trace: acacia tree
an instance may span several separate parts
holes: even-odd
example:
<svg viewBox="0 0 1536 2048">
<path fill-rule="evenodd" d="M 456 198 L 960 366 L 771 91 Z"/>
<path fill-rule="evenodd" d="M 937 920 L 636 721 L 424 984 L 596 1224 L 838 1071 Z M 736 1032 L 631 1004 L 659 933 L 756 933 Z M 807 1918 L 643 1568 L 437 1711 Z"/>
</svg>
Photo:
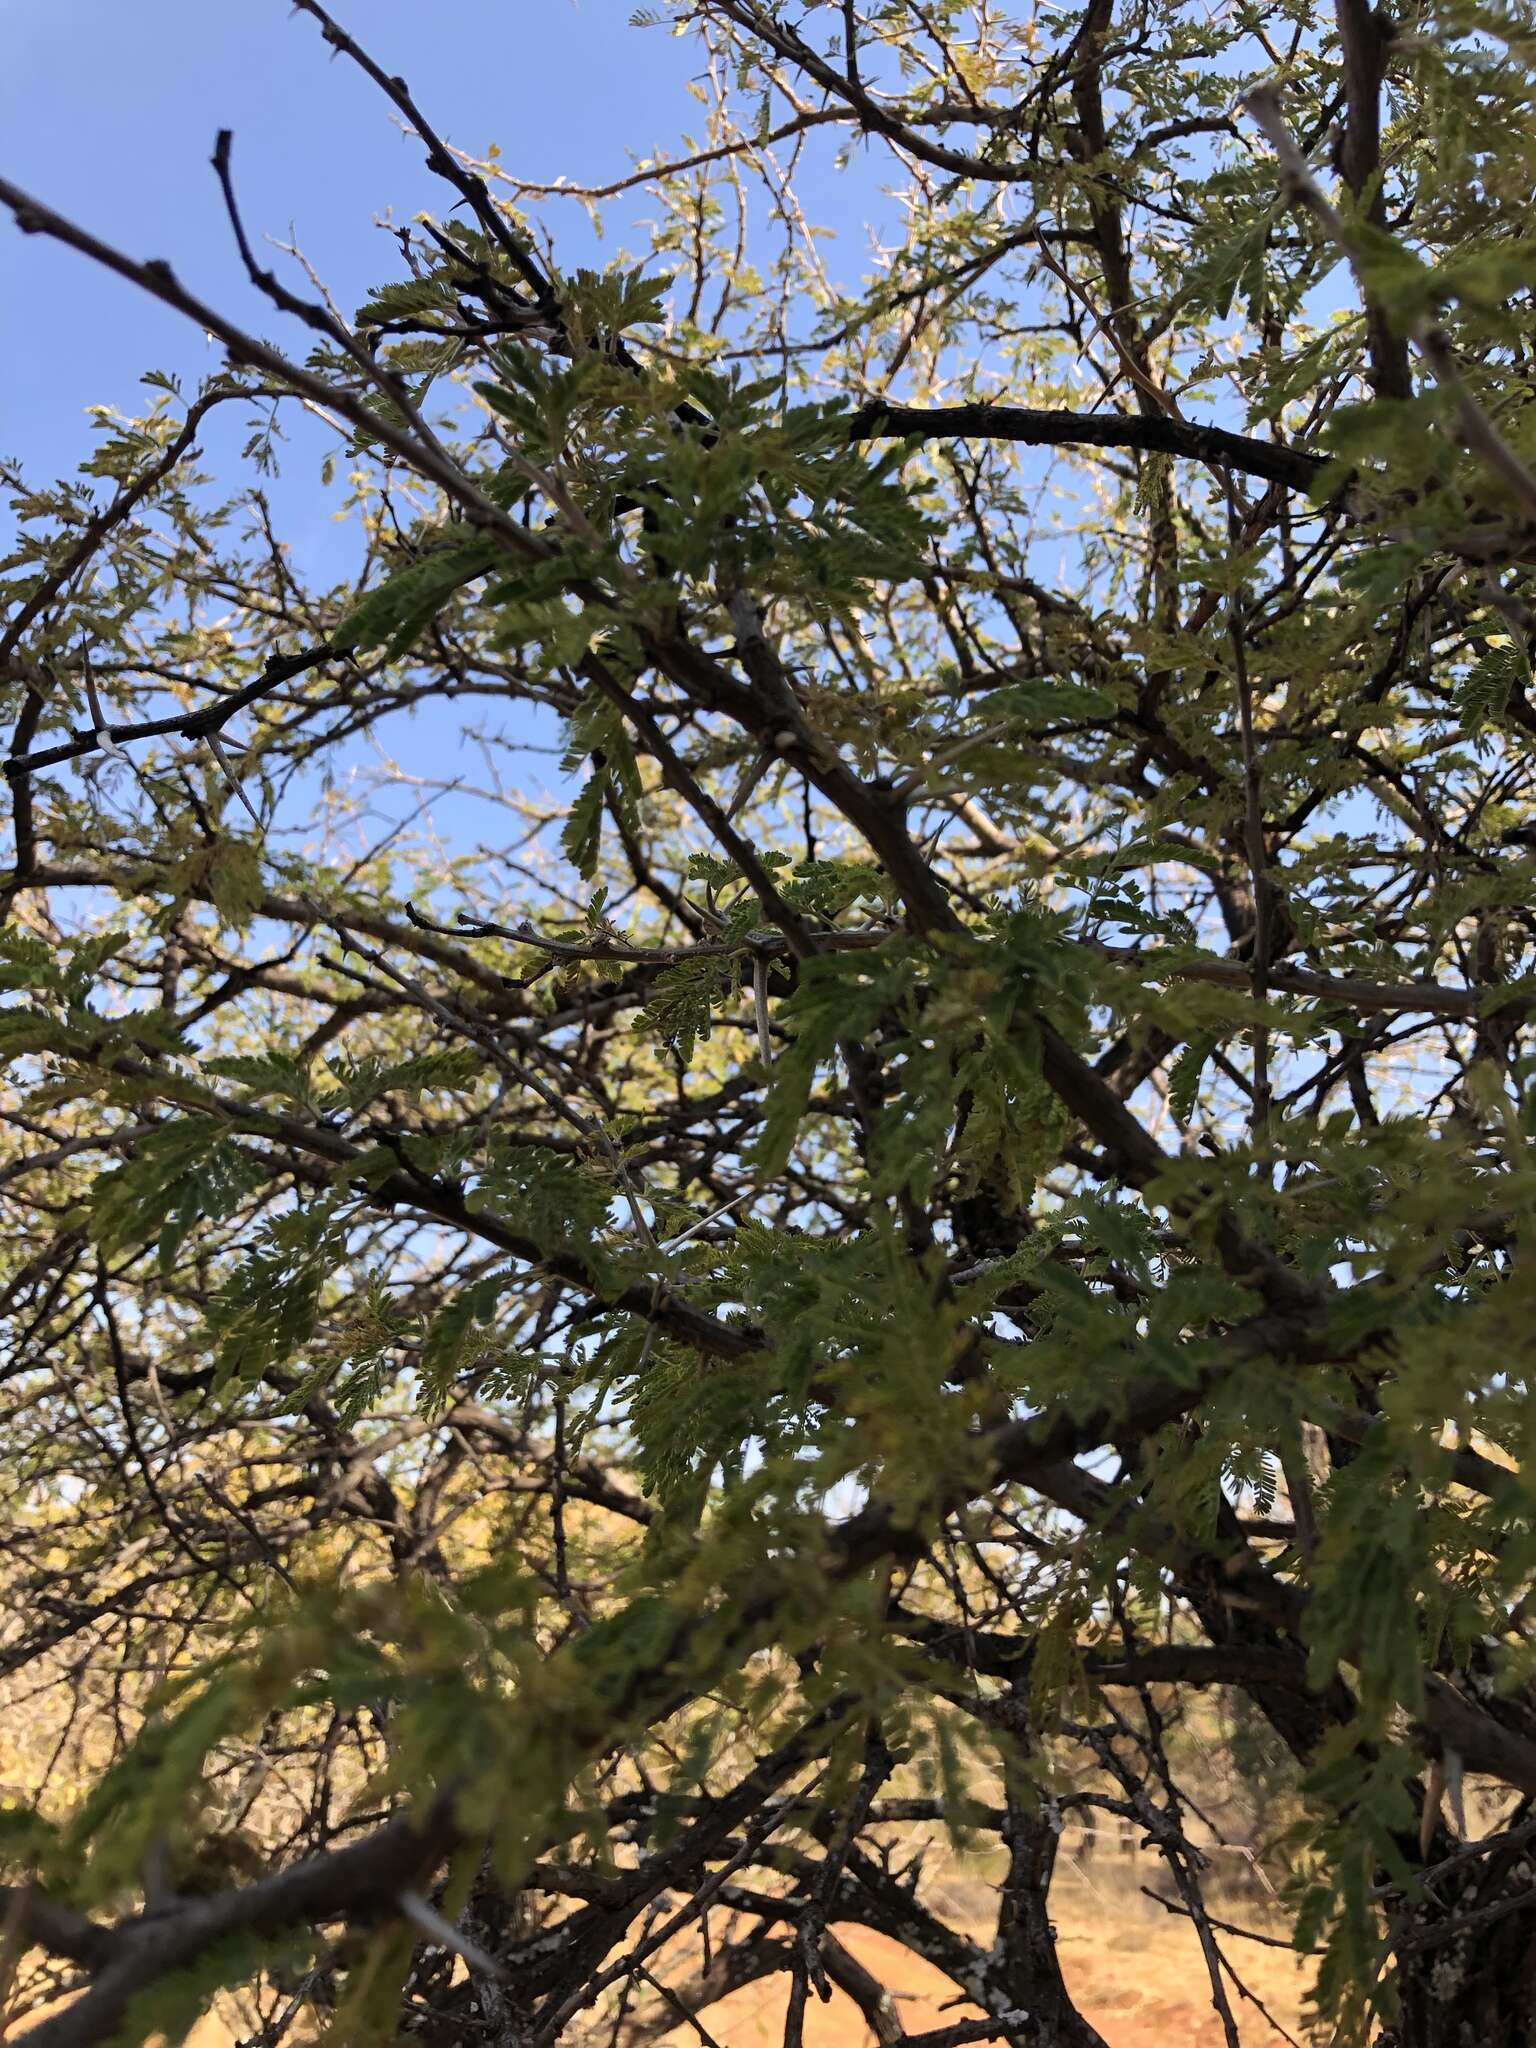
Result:
<svg viewBox="0 0 1536 2048">
<path fill-rule="evenodd" d="M 886 2042 L 916 2036 L 830 1927 L 865 1923 L 936 1963 L 981 2014 L 921 2039 L 1093 2044 L 1058 1971 L 1046 1896 L 1063 1809 L 1098 1807 L 1146 1831 L 1200 1934 L 1227 2039 L 1239 2036 L 1168 1725 L 1195 1688 L 1240 1695 L 1293 1759 L 1304 1817 L 1290 1847 L 1299 1938 L 1320 1945 L 1319 2012 L 1346 2040 L 1525 2042 L 1536 1755 L 1523 1245 L 1532 1204 L 1530 570 L 1536 527 L 1529 399 L 1533 34 L 1523 8 L 1429 0 L 1411 13 L 1105 0 L 1028 17 L 956 0 L 674 0 L 706 84 L 703 132 L 609 188 L 535 188 L 467 157 L 315 0 L 297 23 L 368 72 L 445 183 L 445 215 L 400 232 L 401 269 L 351 320 L 269 269 L 241 218 L 228 137 L 214 155 L 240 250 L 298 347 L 243 332 L 179 278 L 0 184 L 17 224 L 113 269 L 213 333 L 229 365 L 192 396 L 163 379 L 145 418 L 110 420 L 81 486 L 20 479 L 0 638 L 13 835 L 4 932 L 4 1521 L 12 2012 L 79 1987 L 29 2038 L 50 2048 L 179 2031 L 221 1986 L 243 1987 L 250 2042 L 651 2039 L 744 1982 L 785 1974 L 788 2043 L 834 1984 Z M 216 493 L 194 465 L 204 419 L 248 411 L 259 466 L 298 407 L 331 434 L 363 547 L 355 577 L 316 589 L 282 543 L 260 479 Z M 442 846 L 405 817 L 370 845 L 356 742 L 405 711 L 484 730 L 486 842 Z M 904 228 L 856 287 L 820 266 L 815 152 L 882 166 Z M 941 1823 L 996 1846 L 997 1939 L 979 1943 L 928 1898 L 911 1853 Z M 656 202 L 651 257 L 597 274 L 560 266 L 554 207 L 645 188 Z M 1505 1819 L 1473 1843 L 1460 1787 L 1474 1773 L 1507 1790 Z M 559 719 L 565 780 L 544 800 L 534 759 Z"/>
</svg>

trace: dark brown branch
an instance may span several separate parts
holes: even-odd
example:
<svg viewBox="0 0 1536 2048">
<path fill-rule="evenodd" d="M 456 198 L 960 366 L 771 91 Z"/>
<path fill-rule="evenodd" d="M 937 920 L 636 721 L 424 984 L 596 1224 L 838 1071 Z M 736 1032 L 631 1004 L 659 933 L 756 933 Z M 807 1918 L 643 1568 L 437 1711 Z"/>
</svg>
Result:
<svg viewBox="0 0 1536 2048">
<path fill-rule="evenodd" d="M 447 1853 L 456 1835 L 451 1798 L 443 1795 L 422 1818 L 402 1816 L 346 1848 L 322 1854 L 241 1889 L 189 1902 L 124 1924 L 110 1933 L 111 1955 L 90 1989 L 28 2035 L 37 2048 L 91 2048 L 112 2037 L 136 1992 L 184 1967 L 216 1942 L 238 1933 L 267 1934 L 302 1923 L 313 1927 L 393 1913 L 395 1896 L 430 1872 Z"/>
<path fill-rule="evenodd" d="M 1247 437 L 1213 425 L 1186 422 L 1161 413 L 1142 416 L 1095 415 L 986 402 L 930 409 L 873 400 L 854 415 L 849 424 L 849 438 L 858 441 L 885 438 L 1001 440 L 1041 446 L 1078 446 L 1143 450 L 1234 468 L 1300 492 L 1310 490 L 1327 459 L 1304 450 Z"/>
<path fill-rule="evenodd" d="M 1336 16 L 1342 49 L 1347 113 L 1339 150 L 1339 169 L 1357 204 L 1363 201 L 1365 218 L 1373 227 L 1384 228 L 1387 216 L 1381 169 L 1381 96 L 1393 28 L 1383 9 L 1370 7 L 1367 0 L 1336 0 Z M 1372 385 L 1378 397 L 1404 401 L 1413 395 L 1407 339 L 1394 332 L 1380 305 L 1367 299 L 1366 326 Z"/>
<path fill-rule="evenodd" d="M 23 1948 L 34 1946 L 93 1971 L 104 1967 L 117 1953 L 119 1934 L 32 1886 L 0 1886 L 0 1935 L 8 1935 Z"/>
<path fill-rule="evenodd" d="M 193 742 L 217 734 L 232 717 L 285 683 L 334 658 L 339 651 L 328 643 L 291 655 L 272 655 L 266 662 L 261 674 L 247 685 L 189 715 L 171 716 L 154 721 L 109 724 L 96 728 L 76 728 L 68 741 L 35 752 L 9 756 L 4 763 L 6 775 L 12 779 L 89 755 L 102 749 L 104 742 L 118 743 L 172 735 Z"/>
</svg>

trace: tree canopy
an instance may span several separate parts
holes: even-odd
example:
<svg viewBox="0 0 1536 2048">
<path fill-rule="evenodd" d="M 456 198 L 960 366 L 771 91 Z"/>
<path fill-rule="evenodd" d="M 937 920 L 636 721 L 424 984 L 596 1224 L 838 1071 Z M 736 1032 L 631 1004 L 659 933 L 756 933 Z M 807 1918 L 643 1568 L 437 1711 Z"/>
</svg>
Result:
<svg viewBox="0 0 1536 2048">
<path fill-rule="evenodd" d="M 148 291 L 214 336 L 225 365 L 195 390 L 156 374 L 138 418 L 108 411 L 79 481 L 7 474 L 17 534 L 0 567 L 10 837 L 0 933 L 0 1401 L 7 1997 L 39 2048 L 182 2035 L 212 1998 L 239 1989 L 251 2044 L 706 2039 L 711 2001 L 782 1972 L 788 2047 L 834 1983 L 884 2042 L 916 2037 L 830 1927 L 873 1926 L 939 1966 L 978 2013 L 925 2038 L 1090 2047 L 1055 1955 L 1047 1890 L 1064 1813 L 1120 1813 L 1152 1839 L 1201 1938 L 1226 2039 L 1239 2030 L 1172 1727 L 1201 1698 L 1235 1701 L 1293 1787 L 1289 1901 L 1333 2039 L 1513 2045 L 1531 2038 L 1536 1508 L 1524 1301 L 1536 1204 L 1533 314 L 1536 28 L 1515 0 L 1205 6 L 1126 0 L 1028 10 L 963 0 L 657 0 L 635 25 L 672 35 L 700 99 L 697 131 L 608 185 L 537 186 L 477 158 L 315 0 L 297 0 L 294 61 L 360 65 L 443 183 L 442 214 L 398 228 L 396 269 L 350 318 L 243 219 L 230 137 L 212 163 L 274 339 L 235 325 L 185 278 L 0 181 L 13 220 Z M 268 477 L 319 435 L 355 554 L 333 581 L 284 538 Z M 997 1938 L 979 1942 L 925 1892 L 914 1851 L 940 1828 L 995 1858 Z M 650 246 L 596 269 L 561 262 L 570 215 L 643 194 Z M 889 195 L 873 253 L 831 263 L 818 211 L 839 176 Z M 198 468 L 204 422 L 231 409 L 251 430 L 235 475 Z M 1505 1796 L 1478 1840 L 1463 1788 L 1477 1778 Z"/>
</svg>

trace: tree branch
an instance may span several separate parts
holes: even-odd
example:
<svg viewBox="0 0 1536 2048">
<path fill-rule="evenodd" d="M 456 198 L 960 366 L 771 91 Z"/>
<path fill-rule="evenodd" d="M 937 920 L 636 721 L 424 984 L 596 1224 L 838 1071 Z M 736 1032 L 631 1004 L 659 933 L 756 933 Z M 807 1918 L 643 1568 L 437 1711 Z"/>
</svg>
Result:
<svg viewBox="0 0 1536 2048">
<path fill-rule="evenodd" d="M 1308 451 L 1246 437 L 1216 426 L 1189 422 L 1160 413 L 1139 416 L 1097 415 L 984 402 L 956 406 L 925 408 L 877 400 L 864 405 L 849 421 L 849 438 L 856 441 L 887 438 L 1000 440 L 1030 445 L 1123 448 L 1160 453 L 1239 470 L 1303 493 L 1309 491 L 1328 460 Z"/>
</svg>

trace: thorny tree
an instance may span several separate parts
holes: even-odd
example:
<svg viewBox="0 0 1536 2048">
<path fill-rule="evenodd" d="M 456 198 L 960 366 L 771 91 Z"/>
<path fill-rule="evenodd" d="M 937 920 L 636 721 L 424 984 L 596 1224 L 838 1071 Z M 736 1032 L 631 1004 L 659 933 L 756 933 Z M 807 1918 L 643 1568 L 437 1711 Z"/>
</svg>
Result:
<svg viewBox="0 0 1536 2048">
<path fill-rule="evenodd" d="M 1523 5 L 1429 0 L 1411 13 L 1119 0 L 1023 15 L 955 0 L 676 0 L 679 55 L 702 79 L 705 131 L 584 203 L 649 188 L 658 226 L 646 265 L 572 273 L 547 242 L 558 194 L 457 154 L 399 80 L 308 0 L 297 21 L 370 75 L 445 183 L 444 217 L 399 232 L 400 272 L 348 323 L 243 223 L 229 139 L 214 154 L 239 248 L 298 347 L 241 332 L 179 277 L 0 185 L 16 223 L 130 279 L 216 336 L 228 370 L 105 431 L 83 487 L 19 479 L 0 642 L 14 841 L 4 894 L 3 1445 L 11 2012 L 82 1987 L 29 2037 L 43 2048 L 179 2032 L 220 1986 L 244 1986 L 248 2041 L 645 2041 L 752 1978 L 785 1973 L 792 2044 L 810 1998 L 840 1986 L 890 2042 L 897 2011 L 828 1929 L 862 1922 L 936 1962 L 980 2014 L 927 2039 L 1091 2044 L 1058 1974 L 1046 1896 L 1062 1809 L 1093 1801 L 1144 1829 L 1200 1934 L 1230 2041 L 1232 1941 L 1208 1920 L 1168 1723 L 1195 1687 L 1241 1694 L 1294 1761 L 1303 1818 L 1290 1848 L 1300 1937 L 1321 1946 L 1320 2011 L 1349 2039 L 1510 2044 L 1530 2039 L 1536 1718 L 1528 1602 L 1536 1508 L 1524 1374 L 1532 1320 L 1532 561 L 1536 548 L 1529 210 L 1536 183 L 1536 32 Z M 346 588 L 306 588 L 257 481 L 221 504 L 193 464 L 206 417 L 254 410 L 258 463 L 299 407 L 331 433 L 366 550 Z M 341 774 L 361 737 L 407 708 L 484 729 L 493 830 L 447 854 L 408 820 L 370 849 Z M 835 152 L 898 193 L 903 234 L 856 289 L 823 273 L 813 195 Z M 997 1940 L 980 1944 L 929 1903 L 911 1853 L 939 1822 L 995 1845 Z M 562 721 L 566 800 L 541 805 L 527 758 Z M 1505 1820 L 1469 1841 L 1465 1776 L 1506 1788 Z"/>
</svg>

